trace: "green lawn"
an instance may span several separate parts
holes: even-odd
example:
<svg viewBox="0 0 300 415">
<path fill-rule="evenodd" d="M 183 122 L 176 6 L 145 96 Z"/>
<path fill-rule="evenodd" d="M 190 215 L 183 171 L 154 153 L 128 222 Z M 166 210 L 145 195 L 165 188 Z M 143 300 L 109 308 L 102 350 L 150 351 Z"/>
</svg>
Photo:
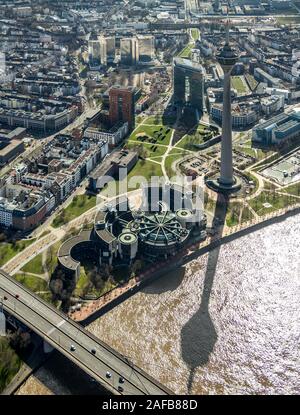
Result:
<svg viewBox="0 0 300 415">
<path fill-rule="evenodd" d="M 215 134 L 210 128 L 203 125 L 200 125 L 198 128 L 194 133 L 185 135 L 176 145 L 175 147 L 187 150 L 198 150 L 193 146 L 196 144 L 202 144 L 207 140 L 212 138 L 216 135 Z"/>
<path fill-rule="evenodd" d="M 291 16 L 281 17 L 277 17 L 277 22 L 280 24 L 285 25 L 297 23 L 300 23 L 300 14 L 298 18 L 298 16 L 293 17 Z"/>
<path fill-rule="evenodd" d="M 138 141 L 142 143 L 161 144 L 168 145 L 170 141 L 172 133 L 172 129 L 161 125 L 141 125 L 130 135 L 129 141 Z M 145 137 L 144 141 L 141 141 L 141 136 Z"/>
<path fill-rule="evenodd" d="M 163 117 L 160 115 L 156 115 L 154 116 L 150 116 L 146 118 L 143 124 L 153 125 L 157 126 L 158 125 L 162 125 Z"/>
<path fill-rule="evenodd" d="M 173 170 L 172 166 L 175 161 L 180 160 L 183 156 L 182 152 L 181 154 L 179 153 L 180 154 L 175 154 L 167 156 L 165 162 L 165 166 L 167 174 L 169 177 L 170 178 L 175 175 L 178 173 L 174 170 Z"/>
<path fill-rule="evenodd" d="M 167 146 L 163 145 L 151 144 L 147 143 L 135 142 L 130 142 L 126 143 L 126 147 L 130 149 L 134 148 L 138 150 L 138 152 L 141 147 L 144 151 L 141 150 L 142 154 L 143 152 L 143 157 L 147 158 L 152 157 L 160 156 L 164 155 L 167 149 Z"/>
<path fill-rule="evenodd" d="M 21 365 L 21 361 L 19 357 L 9 344 L 9 339 L 6 337 L 0 337 L 0 394 L 4 389 L 10 382 L 19 370 Z"/>
<path fill-rule="evenodd" d="M 282 189 L 283 191 L 293 195 L 300 196 L 300 182 L 296 183 L 286 188 Z"/>
<path fill-rule="evenodd" d="M 148 181 L 154 176 L 162 177 L 163 173 L 160 165 L 156 163 L 149 161 L 139 160 L 135 166 L 127 176 L 127 183 L 128 187 L 123 187 L 126 183 L 125 179 L 120 182 L 116 181 L 110 183 L 101 191 L 101 195 L 108 197 L 112 197 L 118 194 L 122 194 L 128 191 L 134 190 L 140 187 L 141 182 L 139 182 L 137 186 L 133 185 L 129 186 L 129 180 L 135 177 L 144 178 Z"/>
<path fill-rule="evenodd" d="M 152 176 L 157 176 L 161 177 L 162 175 L 162 170 L 160 165 L 159 164 L 148 161 L 143 162 L 140 159 L 134 168 L 128 175 L 128 180 L 135 177 L 140 176 L 144 177 L 148 182 L 150 180 Z"/>
<path fill-rule="evenodd" d="M 36 293 L 38 292 L 49 291 L 48 284 L 44 279 L 31 275 L 19 273 L 20 274 L 15 275 L 16 280 L 32 291 Z"/>
<path fill-rule="evenodd" d="M 187 45 L 181 52 L 180 52 L 178 56 L 181 58 L 188 59 L 191 57 L 191 51 L 194 47 L 194 45 L 192 44 Z"/>
<path fill-rule="evenodd" d="M 290 195 L 281 195 L 274 192 L 263 192 L 257 197 L 249 201 L 250 205 L 259 216 L 263 216 L 264 215 L 286 207 L 293 204 L 298 203 L 299 200 L 295 198 Z M 264 204 L 267 203 L 271 205 L 270 207 L 265 207 Z"/>
<path fill-rule="evenodd" d="M 2 266 L 5 264 L 15 256 L 25 249 L 35 241 L 35 239 L 32 239 L 28 240 L 23 240 L 12 243 L 1 242 L 0 245 L 0 266 Z"/>
<path fill-rule="evenodd" d="M 242 77 L 238 76 L 233 76 L 232 79 L 232 87 L 237 90 L 238 94 L 245 94 L 249 92 L 247 87 L 243 81 Z"/>
<path fill-rule="evenodd" d="M 195 29 L 191 29 L 191 31 L 192 37 L 195 41 L 199 39 L 199 29 L 193 28 Z"/>
<path fill-rule="evenodd" d="M 70 205 L 61 212 L 53 221 L 52 226 L 57 228 L 67 223 L 80 216 L 85 212 L 96 206 L 96 197 L 88 195 L 80 195 L 74 197 Z"/>
<path fill-rule="evenodd" d="M 42 263 L 42 259 L 43 255 L 41 254 L 39 254 L 28 263 L 22 268 L 22 271 L 31 273 L 36 274 L 43 274 L 44 272 Z"/>
</svg>

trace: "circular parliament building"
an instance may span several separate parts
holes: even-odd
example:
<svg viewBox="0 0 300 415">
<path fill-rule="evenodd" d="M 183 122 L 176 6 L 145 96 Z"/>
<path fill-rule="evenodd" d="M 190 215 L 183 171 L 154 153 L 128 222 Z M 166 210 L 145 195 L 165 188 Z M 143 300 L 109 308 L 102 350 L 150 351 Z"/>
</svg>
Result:
<svg viewBox="0 0 300 415">
<path fill-rule="evenodd" d="M 60 248 L 58 254 L 58 263 L 65 273 L 71 276 L 79 277 L 81 262 L 88 259 L 95 261 L 100 265 L 105 264 L 130 264 L 135 258 L 142 258 L 152 262 L 175 255 L 181 249 L 189 242 L 202 240 L 206 238 L 206 230 L 207 220 L 202 208 L 197 208 L 194 192 L 183 193 L 182 187 L 175 185 L 149 185 L 142 188 L 142 205 L 137 209 L 130 209 L 127 196 L 121 196 L 112 204 L 107 204 L 97 212 L 92 230 L 84 230 L 78 235 L 66 241 Z"/>
</svg>

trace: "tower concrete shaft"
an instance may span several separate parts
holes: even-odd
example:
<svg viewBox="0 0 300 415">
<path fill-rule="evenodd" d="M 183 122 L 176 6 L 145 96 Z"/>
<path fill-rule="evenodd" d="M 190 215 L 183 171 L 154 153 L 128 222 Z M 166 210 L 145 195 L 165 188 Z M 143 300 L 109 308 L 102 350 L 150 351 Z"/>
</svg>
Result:
<svg viewBox="0 0 300 415">
<path fill-rule="evenodd" d="M 232 125 L 231 102 L 231 69 L 223 67 L 224 73 L 223 101 L 222 129 L 221 156 L 221 175 L 219 180 L 220 184 L 227 185 L 231 186 L 234 182 L 233 171 L 232 140 Z"/>
</svg>

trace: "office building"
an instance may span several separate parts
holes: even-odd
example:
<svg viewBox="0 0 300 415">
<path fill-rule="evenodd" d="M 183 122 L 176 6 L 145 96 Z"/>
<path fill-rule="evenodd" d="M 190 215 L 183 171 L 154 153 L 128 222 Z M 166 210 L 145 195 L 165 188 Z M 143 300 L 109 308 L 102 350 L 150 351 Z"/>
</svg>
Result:
<svg viewBox="0 0 300 415">
<path fill-rule="evenodd" d="M 133 37 L 134 38 L 121 38 L 120 42 L 121 64 L 124 65 L 133 66 L 131 65 L 136 65 L 139 60 L 139 46 L 137 38 Z"/>
<path fill-rule="evenodd" d="M 146 36 L 137 36 L 138 44 L 139 58 L 139 62 L 148 62 L 153 60 L 155 52 L 155 40 L 154 36 L 148 35 L 144 35 Z"/>
<path fill-rule="evenodd" d="M 116 124 L 122 121 L 128 123 L 129 131 L 132 131 L 135 125 L 135 91 L 134 87 L 125 87 L 117 86 L 110 89 L 109 94 L 109 115 L 110 121 L 112 125 Z"/>
<path fill-rule="evenodd" d="M 204 68 L 199 64 L 186 59 L 180 58 L 175 58 L 173 67 L 174 67 L 173 79 L 174 91 L 174 104 L 178 106 L 182 107 L 188 104 L 199 112 L 203 112 L 204 102 Z"/>
</svg>

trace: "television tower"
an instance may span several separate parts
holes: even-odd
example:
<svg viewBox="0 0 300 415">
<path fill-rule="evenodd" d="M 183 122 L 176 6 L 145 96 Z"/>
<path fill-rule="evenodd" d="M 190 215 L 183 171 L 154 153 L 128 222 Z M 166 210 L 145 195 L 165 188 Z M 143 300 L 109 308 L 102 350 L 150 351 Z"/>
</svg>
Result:
<svg viewBox="0 0 300 415">
<path fill-rule="evenodd" d="M 233 68 L 238 61 L 239 57 L 235 51 L 230 45 L 229 34 L 229 21 L 227 18 L 226 31 L 226 40 L 225 45 L 217 56 L 217 59 L 224 72 L 223 97 L 222 133 L 221 150 L 221 170 L 220 177 L 216 180 L 209 180 L 207 183 L 209 187 L 216 191 L 226 193 L 234 192 L 239 190 L 241 186 L 237 181 L 233 174 L 233 164 L 232 141 L 232 125 L 231 102 L 231 73 Z"/>
</svg>

